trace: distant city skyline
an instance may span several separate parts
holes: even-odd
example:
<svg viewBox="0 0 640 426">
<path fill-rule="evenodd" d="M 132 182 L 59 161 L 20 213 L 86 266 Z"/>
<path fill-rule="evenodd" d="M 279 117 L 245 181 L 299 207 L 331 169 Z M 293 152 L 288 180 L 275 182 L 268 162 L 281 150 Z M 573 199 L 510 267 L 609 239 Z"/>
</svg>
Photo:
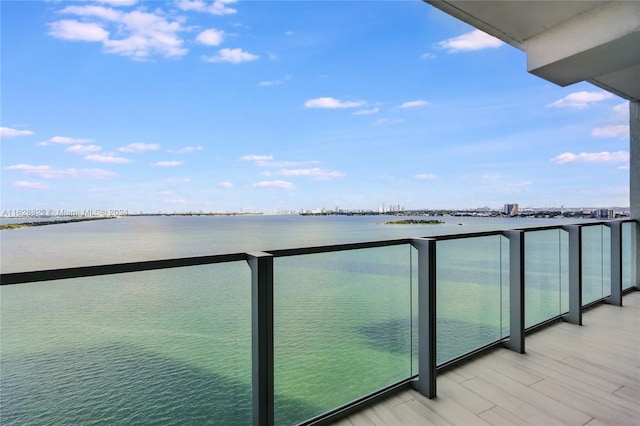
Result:
<svg viewBox="0 0 640 426">
<path fill-rule="evenodd" d="M 400 205 L 382 206 L 375 208 L 329 208 L 323 207 L 311 209 L 305 208 L 294 210 L 235 211 L 191 210 L 173 210 L 143 211 L 124 209 L 81 209 L 77 210 L 63 209 L 4 209 L 0 211 L 0 218 L 11 219 L 66 217 L 98 218 L 123 216 L 154 215 L 254 215 L 258 214 L 275 215 L 322 214 L 405 214 L 409 215 L 422 214 L 434 215 L 466 213 L 481 215 L 487 213 L 491 216 L 499 215 L 512 216 L 527 216 L 533 213 L 553 212 L 558 213 L 579 213 L 586 215 L 605 212 L 610 219 L 619 216 L 629 216 L 630 211 L 629 207 L 612 206 L 606 207 L 591 207 L 587 206 L 579 207 L 518 207 L 516 211 L 506 206 L 517 206 L 517 204 L 506 204 L 501 208 L 485 206 L 458 209 L 448 208 L 435 208 L 407 209 Z"/>
<path fill-rule="evenodd" d="M 410 209 L 461 209 L 517 203 L 522 210 L 528 206 L 627 207 L 629 203 L 629 149 L 628 102 L 585 82 L 562 89 L 527 73 L 525 54 L 419 1 L 333 2 L 262 2 L 182 0 L 173 1 L 97 0 L 93 1 L 3 1 L 1 19 L 3 33 L 1 86 L 2 210 L 123 210 L 149 212 L 224 211 L 276 212 L 326 208 L 367 209 L 392 204 Z"/>
</svg>

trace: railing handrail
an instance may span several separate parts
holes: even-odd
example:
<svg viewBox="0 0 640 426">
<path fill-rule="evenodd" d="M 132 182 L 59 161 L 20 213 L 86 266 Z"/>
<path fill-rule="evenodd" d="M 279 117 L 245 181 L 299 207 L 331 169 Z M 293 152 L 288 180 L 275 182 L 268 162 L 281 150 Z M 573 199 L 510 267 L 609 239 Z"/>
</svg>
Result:
<svg viewBox="0 0 640 426">
<path fill-rule="evenodd" d="M 109 264 L 32 271 L 0 274 L 0 285 L 22 284 L 27 283 L 45 281 L 106 275 L 146 271 L 192 266 L 204 265 L 237 261 L 242 261 L 247 259 L 247 253 L 234 253 L 230 254 L 226 254 L 180 258 Z"/>
</svg>

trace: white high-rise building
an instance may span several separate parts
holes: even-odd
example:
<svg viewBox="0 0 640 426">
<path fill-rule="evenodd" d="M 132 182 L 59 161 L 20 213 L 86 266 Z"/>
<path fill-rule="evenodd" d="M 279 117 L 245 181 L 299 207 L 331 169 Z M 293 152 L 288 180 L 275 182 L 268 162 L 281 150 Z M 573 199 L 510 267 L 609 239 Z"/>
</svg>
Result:
<svg viewBox="0 0 640 426">
<path fill-rule="evenodd" d="M 504 214 L 511 216 L 517 216 L 519 213 L 519 208 L 518 204 L 504 204 L 503 210 Z"/>
</svg>

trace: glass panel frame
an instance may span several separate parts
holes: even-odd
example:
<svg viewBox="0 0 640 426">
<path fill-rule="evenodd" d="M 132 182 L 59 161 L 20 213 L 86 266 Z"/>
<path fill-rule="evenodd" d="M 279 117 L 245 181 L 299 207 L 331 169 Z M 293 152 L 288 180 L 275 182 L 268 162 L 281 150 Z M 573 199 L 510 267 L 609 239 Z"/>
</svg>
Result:
<svg viewBox="0 0 640 426">
<path fill-rule="evenodd" d="M 410 378 L 413 373 L 412 307 L 418 298 L 412 296 L 413 276 L 412 246 L 408 243 L 394 246 L 355 249 L 321 253 L 278 257 L 274 259 L 274 406 L 276 424 L 295 424 L 319 415 L 401 381 Z"/>
<path fill-rule="evenodd" d="M 2 424 L 79 424 L 88 421 L 121 424 L 144 423 L 205 423 L 214 418 L 225 424 L 244 425 L 251 422 L 251 274 L 245 261 L 232 262 L 11 285 L 1 287 L 2 369 Z"/>
<path fill-rule="evenodd" d="M 635 287 L 638 274 L 636 263 L 637 255 L 637 247 L 636 242 L 639 234 L 637 222 L 625 222 L 621 224 L 622 244 L 622 286 L 623 290 L 629 289 Z"/>
<path fill-rule="evenodd" d="M 584 306 L 607 297 L 611 294 L 611 229 L 605 225 L 593 225 L 591 226 L 583 226 L 581 230 L 582 234 L 582 305 Z"/>
<path fill-rule="evenodd" d="M 566 313 L 569 309 L 569 269 L 568 260 L 569 254 L 568 233 L 561 228 L 548 230 L 530 231 L 526 232 L 525 243 L 525 328 L 529 328 Z"/>
<path fill-rule="evenodd" d="M 503 290 L 509 286 L 509 258 L 508 253 L 509 241 L 505 236 L 495 235 L 442 240 L 437 242 L 436 269 L 437 293 L 437 364 L 439 365 L 499 340 L 505 335 L 504 324 L 509 322 L 508 314 L 504 314 L 505 310 L 504 301 L 510 297 Z"/>
</svg>

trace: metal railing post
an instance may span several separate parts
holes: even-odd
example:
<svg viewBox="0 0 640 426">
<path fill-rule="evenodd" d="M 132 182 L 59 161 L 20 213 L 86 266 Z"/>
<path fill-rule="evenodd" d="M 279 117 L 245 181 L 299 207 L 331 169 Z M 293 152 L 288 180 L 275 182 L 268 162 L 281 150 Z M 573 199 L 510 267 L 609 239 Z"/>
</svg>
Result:
<svg viewBox="0 0 640 426">
<path fill-rule="evenodd" d="M 418 347 L 419 375 L 415 387 L 417 391 L 430 399 L 436 397 L 436 367 L 437 363 L 436 340 L 436 328 L 436 240 L 432 239 L 412 239 L 412 244 L 418 251 Z"/>
<path fill-rule="evenodd" d="M 525 231 L 515 230 L 513 231 L 507 231 L 503 234 L 509 239 L 510 259 L 510 280 L 509 295 L 510 303 L 509 307 L 510 311 L 510 338 L 505 344 L 507 348 L 519 353 L 525 353 Z"/>
<path fill-rule="evenodd" d="M 582 237 L 581 226 L 577 225 L 567 225 L 562 227 L 568 232 L 569 236 L 569 313 L 565 318 L 568 322 L 582 326 Z"/>
<path fill-rule="evenodd" d="M 262 252 L 256 252 L 247 254 L 247 261 L 251 269 L 252 321 L 252 423 L 255 426 L 274 426 L 274 338 L 273 315 L 273 255 Z"/>
<path fill-rule="evenodd" d="M 609 222 L 605 225 L 610 228 L 611 244 L 610 242 L 611 250 L 610 257 L 611 265 L 610 269 L 611 275 L 610 279 L 611 289 L 611 295 L 604 301 L 618 306 L 622 306 L 622 226 L 622 222 Z"/>
</svg>

